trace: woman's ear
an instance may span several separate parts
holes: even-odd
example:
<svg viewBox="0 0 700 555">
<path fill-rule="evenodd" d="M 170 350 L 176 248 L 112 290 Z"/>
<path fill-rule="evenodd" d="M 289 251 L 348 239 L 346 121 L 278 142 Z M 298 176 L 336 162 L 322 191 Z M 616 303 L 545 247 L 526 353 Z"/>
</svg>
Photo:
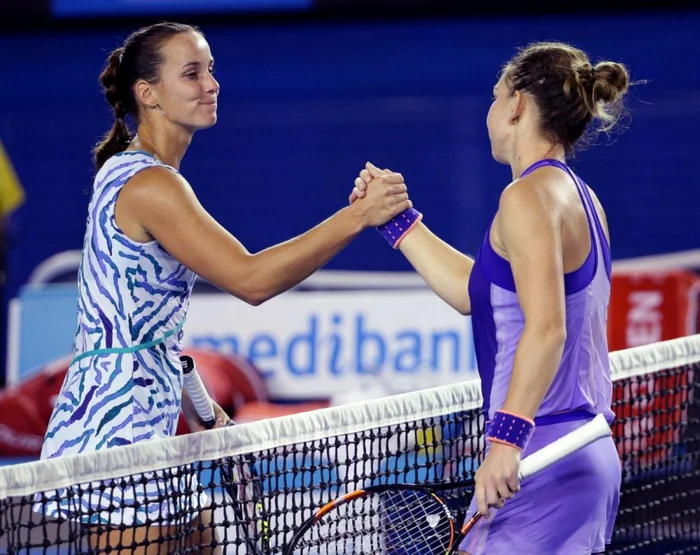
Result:
<svg viewBox="0 0 700 555">
<path fill-rule="evenodd" d="M 512 124 L 517 123 L 525 111 L 525 104 L 527 101 L 526 96 L 518 90 L 514 90 L 508 102 L 508 121 Z"/>
<path fill-rule="evenodd" d="M 149 108 L 154 109 L 158 107 L 158 101 L 156 92 L 151 84 L 144 80 L 139 80 L 134 87 L 134 93 L 136 98 L 139 103 L 148 107 Z"/>
</svg>

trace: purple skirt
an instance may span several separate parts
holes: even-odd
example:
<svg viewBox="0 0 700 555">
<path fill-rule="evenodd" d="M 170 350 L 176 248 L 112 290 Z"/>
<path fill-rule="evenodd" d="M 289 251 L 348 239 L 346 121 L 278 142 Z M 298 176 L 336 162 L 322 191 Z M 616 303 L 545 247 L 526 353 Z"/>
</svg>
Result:
<svg viewBox="0 0 700 555">
<path fill-rule="evenodd" d="M 472 555 L 586 555 L 603 552 L 610 541 L 618 507 L 621 478 L 621 465 L 613 439 L 609 437 L 598 440 L 523 482 L 520 491 L 499 510 L 492 509 L 490 517 L 481 519 L 460 544 L 460 552 Z M 524 457 L 586 423 L 588 418 L 537 426 L 525 452 Z M 469 508 L 467 519 L 477 512 L 475 498 Z"/>
</svg>

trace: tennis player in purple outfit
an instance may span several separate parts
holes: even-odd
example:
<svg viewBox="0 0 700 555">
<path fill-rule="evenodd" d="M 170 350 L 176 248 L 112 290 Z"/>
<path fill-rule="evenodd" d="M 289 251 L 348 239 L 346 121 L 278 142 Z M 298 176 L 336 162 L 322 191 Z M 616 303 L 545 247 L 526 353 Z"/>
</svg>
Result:
<svg viewBox="0 0 700 555">
<path fill-rule="evenodd" d="M 476 474 L 476 490 L 468 516 L 478 511 L 485 515 L 460 545 L 461 555 L 585 555 L 603 552 L 610 539 L 618 505 L 621 467 L 612 438 L 601 439 L 520 485 L 517 478 L 520 459 L 579 427 L 601 412 L 612 422 L 612 391 L 606 331 L 610 286 L 611 260 L 606 216 L 595 194 L 564 162 L 597 131 L 610 132 L 623 112 L 622 99 L 629 86 L 628 72 L 622 64 L 608 61 L 592 64 L 586 53 L 568 44 L 547 42 L 532 44 L 518 51 L 502 70 L 487 119 L 493 157 L 512 168 L 513 181 L 502 192 L 499 205 L 475 260 L 461 254 L 429 231 L 416 209 L 409 209 L 379 229 L 394 248 L 399 248 L 435 293 L 462 314 L 471 314 L 475 347 L 487 421 L 487 455 Z M 350 200 L 363 196 L 368 183 L 387 172 L 368 164 L 356 181 Z"/>
</svg>

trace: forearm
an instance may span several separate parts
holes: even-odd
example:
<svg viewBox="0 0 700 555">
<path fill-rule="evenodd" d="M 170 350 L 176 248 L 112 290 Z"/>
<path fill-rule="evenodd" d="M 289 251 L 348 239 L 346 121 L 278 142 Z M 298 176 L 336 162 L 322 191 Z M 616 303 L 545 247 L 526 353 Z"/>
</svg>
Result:
<svg viewBox="0 0 700 555">
<path fill-rule="evenodd" d="M 250 291 L 250 298 L 246 300 L 252 304 L 259 304 L 293 287 L 308 277 L 328 262 L 362 231 L 363 227 L 361 220 L 353 211 L 351 207 L 346 207 L 310 230 L 290 240 L 266 249 L 252 256 L 246 278 Z"/>
<path fill-rule="evenodd" d="M 562 330 L 530 327 L 526 325 L 516 350 L 512 373 L 506 401 L 503 407 L 504 411 L 523 417 L 533 419 L 552 383 L 561 362 L 565 339 L 565 334 Z"/>
<path fill-rule="evenodd" d="M 467 315 L 470 311 L 470 304 L 468 292 L 468 282 L 474 264 L 474 260 L 461 253 L 435 235 L 423 224 L 419 223 L 404 237 L 399 246 L 401 251 L 419 274 L 434 292 L 457 311 Z"/>
</svg>

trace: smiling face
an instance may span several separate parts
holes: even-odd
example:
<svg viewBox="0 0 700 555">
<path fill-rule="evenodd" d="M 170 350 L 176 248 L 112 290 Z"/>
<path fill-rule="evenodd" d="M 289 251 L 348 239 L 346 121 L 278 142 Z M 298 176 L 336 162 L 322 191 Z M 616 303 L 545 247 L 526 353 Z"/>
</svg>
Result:
<svg viewBox="0 0 700 555">
<path fill-rule="evenodd" d="M 163 44 L 160 51 L 164 58 L 164 62 L 160 69 L 158 82 L 149 84 L 150 105 L 155 104 L 171 122 L 181 125 L 191 131 L 208 128 L 217 122 L 217 99 L 220 87 L 213 75 L 214 61 L 208 44 L 205 38 L 197 32 L 189 32 L 176 35 Z"/>
</svg>

